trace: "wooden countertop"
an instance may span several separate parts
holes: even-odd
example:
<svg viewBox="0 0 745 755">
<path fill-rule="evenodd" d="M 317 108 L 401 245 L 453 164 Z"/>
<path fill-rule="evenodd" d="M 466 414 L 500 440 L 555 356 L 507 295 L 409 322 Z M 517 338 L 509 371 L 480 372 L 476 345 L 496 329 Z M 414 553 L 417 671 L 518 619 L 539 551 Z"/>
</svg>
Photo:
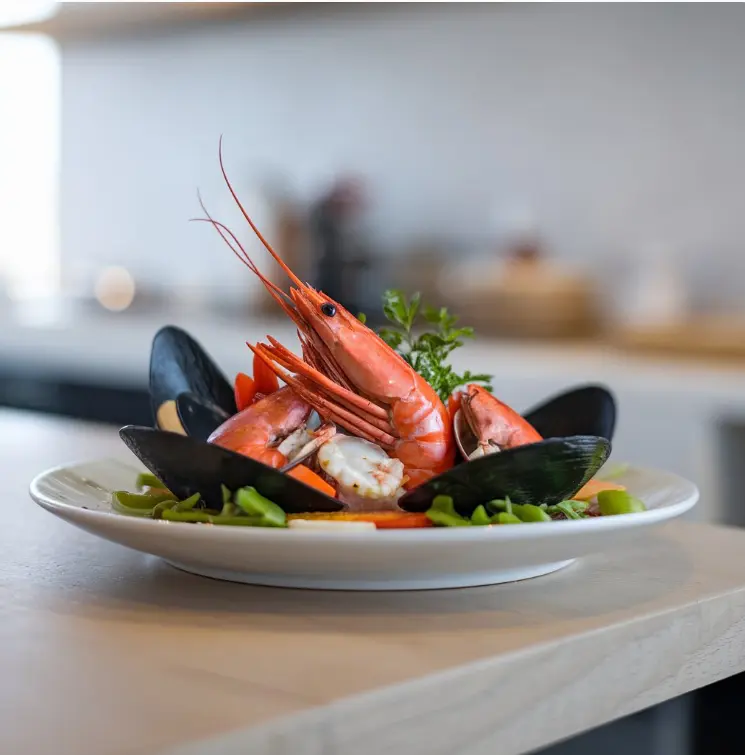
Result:
<svg viewBox="0 0 745 755">
<path fill-rule="evenodd" d="M 68 526 L 35 506 L 26 494 L 30 478 L 50 465 L 103 455 L 128 455 L 113 429 L 2 411 L 0 418 L 6 513 L 0 533 L 0 637 L 0 739 L 2 752 L 67 755 L 238 755 L 316 755 L 400 753 L 415 755 L 521 754 L 745 670 L 745 531 L 678 522 L 640 539 L 635 546 L 590 559 L 548 577 L 497 587 L 414 593 L 330 593 L 258 588 L 197 578 Z"/>
</svg>

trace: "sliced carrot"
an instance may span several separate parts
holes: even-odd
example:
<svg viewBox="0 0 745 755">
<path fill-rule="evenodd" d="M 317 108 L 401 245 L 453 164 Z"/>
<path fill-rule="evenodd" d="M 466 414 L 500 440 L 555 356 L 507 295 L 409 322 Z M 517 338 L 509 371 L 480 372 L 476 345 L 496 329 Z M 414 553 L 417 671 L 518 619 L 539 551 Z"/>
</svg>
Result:
<svg viewBox="0 0 745 755">
<path fill-rule="evenodd" d="M 255 381 L 245 373 L 239 372 L 236 377 L 234 387 L 234 393 L 237 410 L 241 411 L 247 407 L 253 402 L 256 391 Z"/>
<path fill-rule="evenodd" d="M 303 483 L 318 490 L 332 498 L 336 496 L 336 492 L 334 488 L 304 464 L 300 464 L 286 473 L 286 474 Z"/>
<path fill-rule="evenodd" d="M 363 521 L 372 521 L 378 529 L 398 529 L 432 527 L 434 523 L 423 513 L 404 512 L 394 511 L 384 511 L 380 512 L 372 512 L 360 515 L 359 519 Z"/>
<path fill-rule="evenodd" d="M 353 512 L 341 511 L 343 512 L 316 512 L 301 514 L 292 514 L 287 516 L 288 519 L 303 519 L 349 521 L 361 521 L 374 523 L 378 529 L 401 529 L 431 527 L 433 524 L 426 514 L 398 511 L 387 511 Z"/>
<path fill-rule="evenodd" d="M 279 382 L 277 377 L 260 357 L 255 354 L 253 361 L 253 377 L 256 393 L 270 394 L 279 389 Z"/>
<path fill-rule="evenodd" d="M 576 494 L 572 495 L 572 500 L 588 501 L 594 498 L 599 492 L 610 490 L 626 490 L 625 486 L 612 482 L 594 479 L 590 479 Z"/>
</svg>

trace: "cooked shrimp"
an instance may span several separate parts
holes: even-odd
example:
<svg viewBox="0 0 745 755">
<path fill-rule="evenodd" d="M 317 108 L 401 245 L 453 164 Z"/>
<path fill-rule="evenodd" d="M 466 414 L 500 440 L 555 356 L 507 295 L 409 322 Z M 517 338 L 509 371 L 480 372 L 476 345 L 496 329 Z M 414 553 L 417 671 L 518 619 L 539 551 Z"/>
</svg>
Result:
<svg viewBox="0 0 745 755">
<path fill-rule="evenodd" d="M 433 388 L 398 354 L 375 333 L 339 304 L 301 281 L 266 241 L 241 204 L 227 176 L 220 151 L 220 166 L 227 186 L 243 215 L 261 242 L 294 284 L 288 294 L 263 275 L 232 232 L 207 214 L 207 218 L 241 261 L 260 279 L 269 293 L 297 326 L 303 353 L 302 359 L 274 339 L 268 338 L 269 343 L 250 347 L 298 396 L 325 418 L 339 425 L 353 435 L 378 444 L 403 464 L 408 486 L 413 487 L 452 467 L 455 457 L 455 446 L 451 422 L 446 408 Z"/>
<path fill-rule="evenodd" d="M 476 449 L 468 457 L 473 458 L 542 440 L 542 436 L 520 415 L 481 386 L 476 384 L 469 384 L 460 399 L 460 410 L 477 443 Z"/>
<path fill-rule="evenodd" d="M 309 435 L 306 431 L 306 424 L 312 411 L 311 406 L 298 397 L 289 386 L 285 386 L 265 397 L 229 418 L 209 436 L 208 442 L 250 457 L 273 467 L 282 467 L 300 454 L 307 454 L 310 449 L 308 444 L 317 445 L 334 434 L 335 428 L 328 423 Z"/>
</svg>

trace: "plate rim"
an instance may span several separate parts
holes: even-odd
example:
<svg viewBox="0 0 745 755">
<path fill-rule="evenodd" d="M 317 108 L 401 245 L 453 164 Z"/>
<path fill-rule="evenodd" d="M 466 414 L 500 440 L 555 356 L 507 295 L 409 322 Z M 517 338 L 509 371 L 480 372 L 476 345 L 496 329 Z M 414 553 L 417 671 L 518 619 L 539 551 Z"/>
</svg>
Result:
<svg viewBox="0 0 745 755">
<path fill-rule="evenodd" d="M 73 524 L 116 522 L 115 527 L 138 532 L 153 532 L 153 527 L 167 528 L 175 536 L 190 534 L 198 538 L 252 541 L 257 538 L 274 538 L 281 541 L 296 538 L 333 542 L 352 539 L 383 544 L 409 542 L 417 543 L 462 542 L 532 540 L 621 530 L 633 527 L 657 524 L 680 516 L 692 509 L 699 501 L 700 491 L 695 483 L 675 473 L 652 467 L 629 464 L 626 470 L 661 476 L 687 489 L 685 497 L 682 501 L 635 513 L 575 520 L 557 520 L 549 522 L 532 522 L 530 527 L 489 526 L 477 527 L 390 529 L 371 531 L 290 530 L 282 528 L 242 527 L 195 527 L 192 523 L 174 522 L 126 516 L 113 511 L 97 511 L 58 500 L 39 489 L 45 480 L 61 472 L 94 465 L 115 464 L 137 473 L 138 468 L 115 456 L 107 456 L 82 461 L 59 464 L 36 475 L 29 485 L 29 495 L 34 502 L 43 509 Z"/>
</svg>

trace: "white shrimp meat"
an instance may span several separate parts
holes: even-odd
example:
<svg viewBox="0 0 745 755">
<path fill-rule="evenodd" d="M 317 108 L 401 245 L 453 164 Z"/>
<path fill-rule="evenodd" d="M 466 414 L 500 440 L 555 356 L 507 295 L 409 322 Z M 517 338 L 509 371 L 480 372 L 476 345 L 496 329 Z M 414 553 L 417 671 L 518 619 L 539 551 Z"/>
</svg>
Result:
<svg viewBox="0 0 745 755">
<path fill-rule="evenodd" d="M 345 503 L 353 510 L 380 510 L 397 508 L 397 500 L 403 494 L 404 466 L 400 460 L 389 457 L 382 448 L 368 441 L 347 435 L 337 434 L 318 450 L 318 463 L 327 476 L 336 484 L 339 500 Z"/>
</svg>

